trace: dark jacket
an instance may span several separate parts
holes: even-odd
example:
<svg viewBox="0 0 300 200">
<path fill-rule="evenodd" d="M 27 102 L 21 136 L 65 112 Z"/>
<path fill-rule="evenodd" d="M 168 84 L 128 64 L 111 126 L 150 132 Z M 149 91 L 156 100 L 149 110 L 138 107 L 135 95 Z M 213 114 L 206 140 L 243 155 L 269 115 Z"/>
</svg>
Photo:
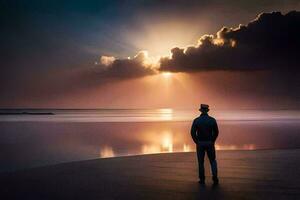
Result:
<svg viewBox="0 0 300 200">
<path fill-rule="evenodd" d="M 215 142 L 218 136 L 219 132 L 216 120 L 212 117 L 205 113 L 202 113 L 198 118 L 194 119 L 191 129 L 191 135 L 193 139 L 193 140 L 196 144 L 199 142 Z"/>
</svg>

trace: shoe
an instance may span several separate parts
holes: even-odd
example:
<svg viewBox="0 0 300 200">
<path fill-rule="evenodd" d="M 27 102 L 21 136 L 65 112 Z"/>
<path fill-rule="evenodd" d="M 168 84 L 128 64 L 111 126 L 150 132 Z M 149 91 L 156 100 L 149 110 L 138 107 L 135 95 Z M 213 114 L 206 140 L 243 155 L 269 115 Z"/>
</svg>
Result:
<svg viewBox="0 0 300 200">
<path fill-rule="evenodd" d="M 202 185 L 205 185 L 205 180 L 201 179 L 203 180 L 199 180 L 198 183 Z"/>
<path fill-rule="evenodd" d="M 213 185 L 215 186 L 219 184 L 219 179 L 217 177 L 213 177 Z"/>
</svg>

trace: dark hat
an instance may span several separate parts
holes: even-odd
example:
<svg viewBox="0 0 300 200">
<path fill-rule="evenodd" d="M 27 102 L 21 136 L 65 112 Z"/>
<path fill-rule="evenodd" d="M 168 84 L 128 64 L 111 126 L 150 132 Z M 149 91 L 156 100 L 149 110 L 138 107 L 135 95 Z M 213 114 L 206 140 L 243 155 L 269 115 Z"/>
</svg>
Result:
<svg viewBox="0 0 300 200">
<path fill-rule="evenodd" d="M 205 104 L 201 104 L 200 107 L 199 111 L 202 111 L 200 112 L 204 111 L 208 112 L 209 110 L 209 105 Z"/>
</svg>

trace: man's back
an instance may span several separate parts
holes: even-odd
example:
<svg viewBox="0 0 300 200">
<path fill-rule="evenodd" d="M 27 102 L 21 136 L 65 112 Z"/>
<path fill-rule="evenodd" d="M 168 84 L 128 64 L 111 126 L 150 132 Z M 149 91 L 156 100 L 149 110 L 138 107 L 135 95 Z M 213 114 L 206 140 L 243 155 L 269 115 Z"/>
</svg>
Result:
<svg viewBox="0 0 300 200">
<path fill-rule="evenodd" d="M 215 149 L 215 142 L 218 136 L 219 132 L 216 120 L 212 117 L 211 117 L 207 114 L 209 111 L 209 105 L 205 104 L 201 104 L 201 106 L 199 110 L 202 114 L 194 120 L 191 129 L 191 135 L 193 140 L 196 144 L 197 154 L 199 169 L 199 183 L 204 184 L 205 184 L 205 175 L 204 162 L 205 152 L 206 152 L 209 159 L 211 165 L 212 177 L 215 186 L 219 182 L 218 178 L 217 165 Z"/>
<path fill-rule="evenodd" d="M 203 113 L 193 121 L 193 123 L 191 131 L 192 137 L 195 143 L 197 143 L 203 141 L 208 141 L 215 142 L 216 139 L 219 133 L 218 128 L 216 121 L 213 117 L 210 117 L 207 113 L 203 114 Z"/>
</svg>

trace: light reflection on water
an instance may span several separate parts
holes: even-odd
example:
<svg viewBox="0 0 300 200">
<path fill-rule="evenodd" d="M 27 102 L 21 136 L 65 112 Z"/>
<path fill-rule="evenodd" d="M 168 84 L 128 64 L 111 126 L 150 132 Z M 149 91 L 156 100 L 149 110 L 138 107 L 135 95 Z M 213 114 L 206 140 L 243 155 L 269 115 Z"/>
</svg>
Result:
<svg viewBox="0 0 300 200">
<path fill-rule="evenodd" d="M 0 113 L 21 113 L 19 114 L 0 115 L 0 122 L 57 122 L 114 122 L 148 122 L 171 121 L 189 121 L 199 114 L 198 109 L 178 109 L 165 108 L 161 109 L 92 109 L 88 110 L 80 109 L 42 109 L 26 110 L 22 109 L 12 110 L 0 110 Z M 269 120 L 300 120 L 300 111 L 296 110 L 212 110 L 209 112 L 219 120 L 258 120 L 262 121 Z M 41 115 L 37 115 L 37 113 L 45 113 Z"/>
<path fill-rule="evenodd" d="M 0 115 L 0 121 L 7 122 L 13 121 L 14 122 L 79 122 L 141 122 L 166 121 L 189 120 L 189 117 L 194 114 L 189 110 L 182 110 L 175 113 L 173 109 L 167 108 L 161 109 L 93 109 L 89 110 L 83 109 L 63 109 L 59 110 L 53 109 L 21 110 L 8 110 L 8 111 L 0 109 L 0 113 L 13 113 L 15 114 Z"/>
<path fill-rule="evenodd" d="M 183 143 L 182 148 L 178 148 L 174 149 L 173 146 L 173 142 L 170 136 L 164 136 L 163 141 L 162 139 L 161 144 L 158 144 L 158 141 L 156 141 L 152 144 L 143 144 L 140 152 L 136 153 L 139 154 L 154 154 L 163 153 L 182 152 L 192 152 L 196 150 L 194 146 L 188 144 L 184 144 Z M 256 150 L 256 145 L 254 144 L 232 145 L 221 145 L 217 143 L 215 145 L 216 150 Z M 100 158 L 104 158 L 118 156 L 114 152 L 112 147 L 106 146 L 100 149 Z M 129 153 L 125 155 L 134 155 Z"/>
<path fill-rule="evenodd" d="M 142 149 L 141 154 L 146 154 L 159 153 L 163 153 L 170 152 L 168 153 L 174 152 L 173 149 L 173 134 L 169 131 L 164 131 L 159 137 L 153 138 L 152 137 L 152 141 L 150 140 L 149 140 L 144 144 L 142 145 Z M 150 139 L 149 136 L 148 138 Z"/>
<path fill-rule="evenodd" d="M 182 143 L 180 140 L 175 143 L 174 144 L 173 135 L 171 131 L 164 131 L 159 134 L 154 134 L 152 138 L 151 136 L 146 134 L 144 144 L 141 145 L 141 151 L 136 152 L 136 154 L 153 154 L 162 153 L 183 152 L 191 152 L 195 151 L 195 145 L 191 144 Z M 255 144 L 229 145 L 224 145 L 218 143 L 218 141 L 215 145 L 216 150 L 253 150 L 257 149 Z M 106 145 L 100 149 L 100 157 L 103 158 L 118 156 L 114 151 L 112 147 Z M 128 153 L 127 155 L 133 155 L 129 153 Z M 176 148 L 173 147 L 176 146 Z"/>
<path fill-rule="evenodd" d="M 100 156 L 101 158 L 105 158 L 114 157 L 115 155 L 114 151 L 113 151 L 112 147 L 108 146 L 105 146 L 101 148 L 100 151 Z"/>
</svg>

